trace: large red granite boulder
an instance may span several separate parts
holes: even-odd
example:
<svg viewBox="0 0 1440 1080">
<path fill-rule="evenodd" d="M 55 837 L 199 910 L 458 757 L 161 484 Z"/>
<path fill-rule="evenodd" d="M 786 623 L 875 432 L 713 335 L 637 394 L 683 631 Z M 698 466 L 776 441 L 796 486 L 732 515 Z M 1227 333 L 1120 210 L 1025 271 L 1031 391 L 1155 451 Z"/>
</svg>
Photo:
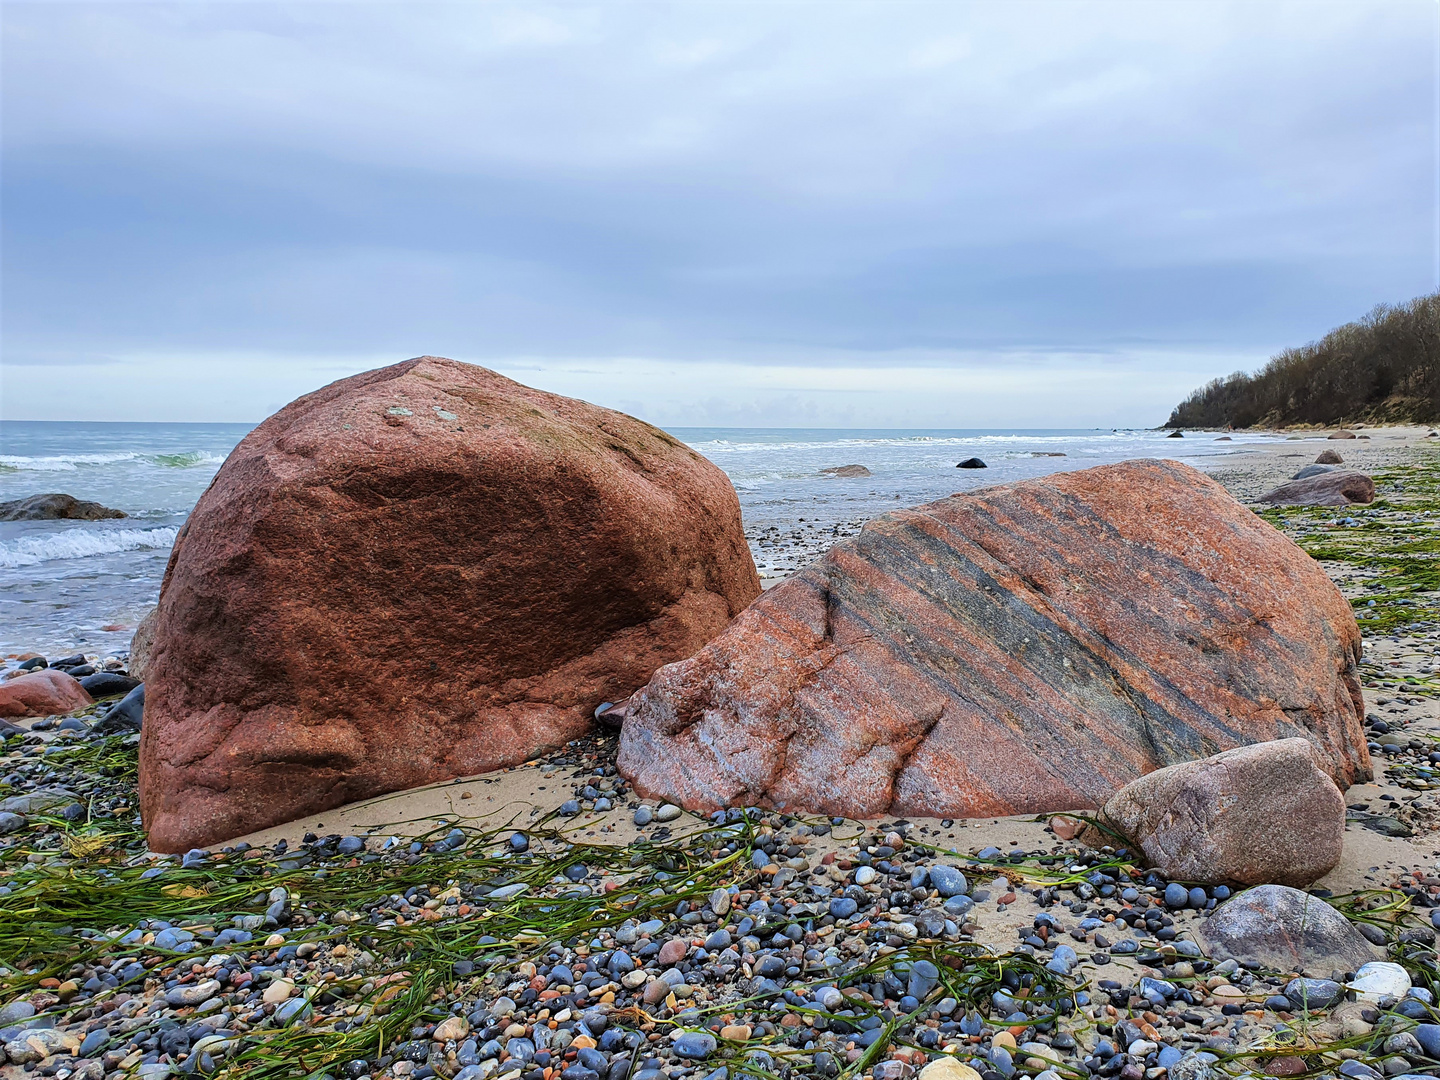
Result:
<svg viewBox="0 0 1440 1080">
<path fill-rule="evenodd" d="M 697 656 L 661 669 L 629 703 L 618 764 L 640 793 L 699 810 L 745 804 L 862 817 L 895 814 L 972 817 L 1098 807 L 1119 788 L 1153 769 L 1249 743 L 1299 736 L 1314 744 L 1320 764 L 1342 787 L 1371 774 L 1357 671 L 1361 639 L 1349 606 L 1316 563 L 1212 480 L 1177 462 L 1135 461 L 975 491 L 880 517 L 800 574 L 769 590 Z"/>
<path fill-rule="evenodd" d="M 147 697 L 140 760 L 141 809 L 152 848 L 167 852 L 205 845 L 364 797 L 514 764 L 586 732 L 597 703 L 626 696 L 662 665 L 694 653 L 760 592 L 732 486 L 719 469 L 669 435 L 626 415 L 525 387 L 482 368 L 428 356 L 338 381 L 290 404 L 250 433 L 229 457 L 181 530 L 166 572 L 145 667 Z"/>
</svg>

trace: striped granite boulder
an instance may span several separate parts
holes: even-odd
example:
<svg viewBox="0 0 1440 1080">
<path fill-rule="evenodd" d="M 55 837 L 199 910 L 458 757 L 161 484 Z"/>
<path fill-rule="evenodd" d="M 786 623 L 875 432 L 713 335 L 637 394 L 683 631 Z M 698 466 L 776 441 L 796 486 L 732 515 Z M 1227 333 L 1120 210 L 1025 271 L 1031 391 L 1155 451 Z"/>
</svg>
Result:
<svg viewBox="0 0 1440 1080">
<path fill-rule="evenodd" d="M 865 818 L 890 814 L 972 817 L 1098 807 L 1121 786 L 1152 770 L 1246 744 L 1297 736 L 1309 740 L 1323 769 L 1342 787 L 1371 776 L 1357 671 L 1361 639 L 1349 606 L 1315 561 L 1205 476 L 1177 462 L 1135 461 L 970 492 L 876 518 L 805 571 L 768 591 L 694 657 L 662 668 L 629 702 L 618 767 L 642 795 L 669 799 L 696 811 L 744 804 Z"/>
</svg>

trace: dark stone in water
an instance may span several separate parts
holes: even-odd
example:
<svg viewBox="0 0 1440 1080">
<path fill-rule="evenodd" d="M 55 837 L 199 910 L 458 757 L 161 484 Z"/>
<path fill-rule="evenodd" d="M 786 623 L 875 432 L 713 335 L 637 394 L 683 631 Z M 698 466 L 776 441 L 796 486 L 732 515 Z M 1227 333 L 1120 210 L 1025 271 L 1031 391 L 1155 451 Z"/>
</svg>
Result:
<svg viewBox="0 0 1440 1080">
<path fill-rule="evenodd" d="M 80 679 L 81 685 L 95 699 L 119 694 L 126 694 L 141 685 L 140 681 L 129 677 L 110 672 L 100 672 L 88 675 Z"/>
<path fill-rule="evenodd" d="M 956 468 L 965 469 L 983 469 L 988 468 L 985 462 L 977 457 L 971 457 L 957 464 Z"/>
<path fill-rule="evenodd" d="M 67 494 L 51 493 L 30 496 L 22 499 L 0 503 L 0 521 L 61 520 L 95 520 L 127 517 L 124 512 L 106 507 L 96 502 L 79 500 Z"/>
</svg>

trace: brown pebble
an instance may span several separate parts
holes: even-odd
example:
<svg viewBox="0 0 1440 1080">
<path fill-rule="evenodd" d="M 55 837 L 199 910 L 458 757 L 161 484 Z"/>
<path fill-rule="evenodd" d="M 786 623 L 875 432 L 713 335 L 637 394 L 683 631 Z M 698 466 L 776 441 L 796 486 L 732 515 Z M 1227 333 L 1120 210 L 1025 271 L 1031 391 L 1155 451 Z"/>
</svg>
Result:
<svg viewBox="0 0 1440 1080">
<path fill-rule="evenodd" d="M 660 965 L 669 966 L 677 963 L 684 958 L 688 950 L 686 942 L 680 939 L 669 939 L 661 946 L 657 958 Z"/>
<path fill-rule="evenodd" d="M 1267 1064 L 1264 1071 L 1266 1075 L 1284 1077 L 1295 1076 L 1306 1072 L 1308 1067 L 1303 1058 L 1296 1056 L 1285 1056 L 1271 1059 Z"/>
</svg>

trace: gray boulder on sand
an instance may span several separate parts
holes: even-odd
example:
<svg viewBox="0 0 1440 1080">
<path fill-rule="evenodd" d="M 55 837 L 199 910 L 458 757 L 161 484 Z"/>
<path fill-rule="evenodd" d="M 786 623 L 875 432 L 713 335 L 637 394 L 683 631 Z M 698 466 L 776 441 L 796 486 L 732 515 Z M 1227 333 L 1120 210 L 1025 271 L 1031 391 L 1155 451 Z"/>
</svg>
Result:
<svg viewBox="0 0 1440 1080">
<path fill-rule="evenodd" d="M 0 521 L 57 520 L 93 520 L 123 518 L 127 516 L 124 512 L 106 507 L 99 503 L 80 500 L 66 493 L 39 494 L 16 500 L 0 503 Z"/>
<path fill-rule="evenodd" d="M 1149 864 L 1175 880 L 1246 885 L 1273 883 L 1304 888 L 1329 872 L 1340 862 L 1345 824 L 1345 804 L 1340 790 L 1317 762 L 1312 745 L 1304 738 L 1289 738 L 1234 748 L 1201 760 L 1163 767 L 1126 785 L 1107 802 L 1096 818 L 1104 825 L 1122 835 L 1143 852 Z M 1092 826 L 1079 839 L 1096 846 L 1113 840 Z"/>
<path fill-rule="evenodd" d="M 1336 465 L 1343 464 L 1343 458 L 1335 450 L 1327 448 L 1319 454 L 1315 460 L 1315 464 L 1328 465 Z"/>
<path fill-rule="evenodd" d="M 1374 483 L 1368 475 L 1355 471 L 1335 471 L 1285 483 L 1259 497 L 1258 502 L 1280 505 L 1305 506 L 1344 506 L 1357 503 L 1371 503 L 1375 497 Z"/>
<path fill-rule="evenodd" d="M 1199 943 L 1213 959 L 1233 959 L 1251 968 L 1329 976 L 1333 971 L 1352 972 L 1377 958 L 1373 948 L 1344 916 L 1320 898 L 1283 885 L 1263 885 L 1245 891 L 1220 906 L 1198 929 Z"/>
<path fill-rule="evenodd" d="M 1304 467 L 1291 476 L 1291 480 L 1302 480 L 1332 472 L 1337 471 L 1333 466 L 1321 464 L 1312 464 Z"/>
</svg>

